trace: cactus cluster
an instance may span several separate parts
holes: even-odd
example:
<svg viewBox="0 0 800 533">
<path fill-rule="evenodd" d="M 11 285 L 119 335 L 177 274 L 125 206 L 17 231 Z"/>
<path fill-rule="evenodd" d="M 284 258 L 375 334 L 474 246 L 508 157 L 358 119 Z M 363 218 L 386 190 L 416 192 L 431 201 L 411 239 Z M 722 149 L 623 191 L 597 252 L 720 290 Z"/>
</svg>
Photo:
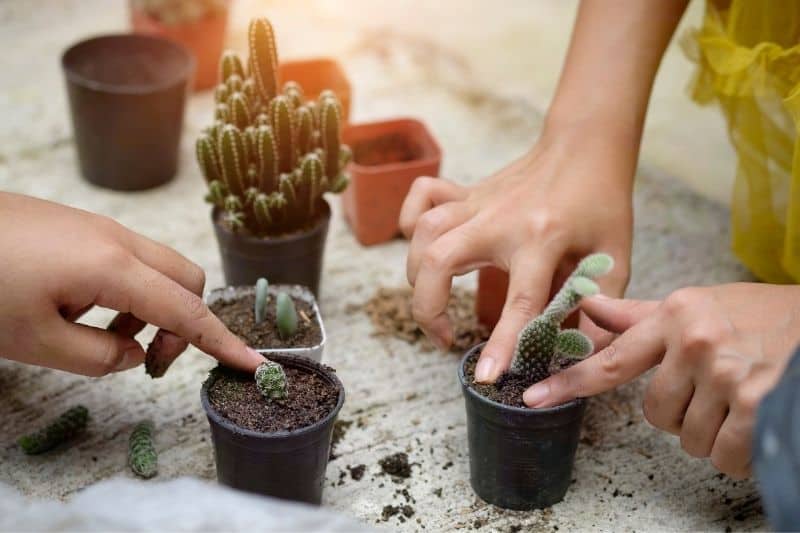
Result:
<svg viewBox="0 0 800 533">
<path fill-rule="evenodd" d="M 282 291 L 277 294 L 275 301 L 276 311 L 276 325 L 279 335 L 283 340 L 292 337 L 297 332 L 298 324 L 298 318 L 296 308 L 292 297 L 288 294 Z M 261 324 L 266 318 L 266 310 L 269 298 L 268 291 L 268 281 L 264 278 L 259 278 L 256 283 L 255 288 L 255 302 L 254 306 L 255 324 Z"/>
<path fill-rule="evenodd" d="M 220 83 L 215 90 L 214 123 L 206 129 L 196 142 L 197 159 L 208 185 L 207 201 L 222 212 L 221 222 L 234 231 L 246 230 L 256 236 L 272 236 L 305 228 L 317 218 L 325 192 L 339 193 L 347 187 L 348 179 L 343 171 L 352 155 L 349 148 L 341 143 L 341 104 L 332 91 L 323 91 L 316 101 L 306 101 L 300 84 L 290 81 L 278 88 L 278 65 L 274 34 L 270 22 L 265 18 L 257 18 L 249 24 L 249 57 L 246 66 L 236 52 L 226 51 L 220 59 Z"/>
<path fill-rule="evenodd" d="M 577 267 L 542 313 L 527 324 L 519 334 L 514 356 L 510 370 L 512 374 L 524 375 L 532 384 L 550 376 L 550 366 L 554 359 L 563 358 L 581 358 L 591 354 L 593 350 L 592 341 L 577 329 L 561 329 L 561 324 L 577 307 L 582 297 L 595 294 L 600 290 L 593 280 L 608 273 L 613 267 L 613 260 L 608 254 L 592 254 L 581 260 Z"/>
<path fill-rule="evenodd" d="M 137 10 L 143 12 L 169 26 L 195 22 L 211 14 L 227 10 L 227 0 L 132 0 L 132 7 Z"/>
<path fill-rule="evenodd" d="M 18 440 L 18 444 L 26 454 L 32 455 L 44 453 L 73 438 L 83 431 L 87 424 L 89 417 L 88 409 L 82 405 L 78 405 L 69 409 L 45 427 L 31 434 L 23 436 Z"/>
<path fill-rule="evenodd" d="M 255 378 L 256 386 L 264 397 L 269 401 L 283 399 L 287 398 L 287 382 L 284 370 L 281 365 L 273 361 L 267 360 L 258 366 L 255 372 Z"/>
<path fill-rule="evenodd" d="M 130 436 L 129 440 L 128 463 L 133 473 L 140 477 L 147 479 L 154 477 L 158 471 L 158 456 L 154 444 L 153 438 L 154 426 L 151 421 L 144 421 L 137 424 L 134 428 Z"/>
</svg>

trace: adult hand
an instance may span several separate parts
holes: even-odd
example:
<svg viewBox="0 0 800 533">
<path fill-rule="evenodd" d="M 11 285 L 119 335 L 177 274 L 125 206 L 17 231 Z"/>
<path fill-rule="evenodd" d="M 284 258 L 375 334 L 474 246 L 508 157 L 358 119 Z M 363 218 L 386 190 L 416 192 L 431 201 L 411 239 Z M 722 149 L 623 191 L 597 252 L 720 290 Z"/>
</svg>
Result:
<svg viewBox="0 0 800 533">
<path fill-rule="evenodd" d="M 555 136 L 545 133 L 534 149 L 512 164 L 473 187 L 463 187 L 442 179 L 421 178 L 415 181 L 401 212 L 400 225 L 404 234 L 412 239 L 407 260 L 407 277 L 414 290 L 412 310 L 416 321 L 437 346 L 444 348 L 452 344 L 453 330 L 446 309 L 453 277 L 490 264 L 510 273 L 510 284 L 501 318 L 482 354 L 475 373 L 477 382 L 492 382 L 509 366 L 518 334 L 525 324 L 542 310 L 554 289 L 559 287 L 583 256 L 593 252 L 603 251 L 615 257 L 617 268 L 599 282 L 607 294 L 621 295 L 627 283 L 632 232 L 631 181 L 637 146 L 606 137 L 559 131 Z"/>
<path fill-rule="evenodd" d="M 206 276 L 200 268 L 173 250 L 126 229 L 111 219 L 53 203 L 15 194 L 0 193 L 0 216 L 4 229 L 0 233 L 0 295 L 0 355 L 18 361 L 93 376 L 98 376 L 134 367 L 145 361 L 145 351 L 133 338 L 148 322 L 160 328 L 147 353 L 150 373 L 158 376 L 191 343 L 227 365 L 252 371 L 264 359 L 230 332 L 209 310 L 201 298 Z M 106 331 L 73 322 L 95 305 L 120 311 Z"/>
<path fill-rule="evenodd" d="M 581 308 L 599 326 L 621 334 L 613 343 L 593 356 L 529 388 L 522 398 L 530 407 L 546 407 L 560 404 L 577 397 L 586 397 L 606 391 L 633 379 L 652 367 L 658 366 L 647 386 L 643 404 L 644 417 L 654 426 L 679 436 L 683 448 L 694 457 L 709 457 L 716 468 L 735 478 L 746 477 L 750 473 L 751 436 L 756 410 L 761 400 L 777 382 L 800 338 L 800 287 L 742 283 L 703 288 L 680 289 L 662 302 L 608 299 L 598 296 L 585 299 Z"/>
</svg>

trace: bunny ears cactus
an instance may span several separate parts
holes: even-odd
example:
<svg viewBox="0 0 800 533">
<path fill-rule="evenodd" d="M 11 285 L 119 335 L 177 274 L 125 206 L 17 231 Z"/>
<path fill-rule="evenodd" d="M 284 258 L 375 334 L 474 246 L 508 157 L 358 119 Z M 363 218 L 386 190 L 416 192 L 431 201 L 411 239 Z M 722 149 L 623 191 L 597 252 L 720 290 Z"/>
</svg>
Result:
<svg viewBox="0 0 800 533">
<path fill-rule="evenodd" d="M 564 319 L 577 308 L 581 298 L 599 293 L 599 288 L 593 280 L 610 272 L 614 266 L 613 258 L 606 254 L 592 254 L 581 260 L 576 269 L 569 277 L 556 295 L 542 313 L 527 324 L 519 334 L 514 356 L 510 369 L 511 373 L 526 376 L 533 384 L 550 376 L 550 365 L 554 358 L 584 358 L 593 352 L 593 342 L 577 329 L 562 330 L 560 326 Z"/>
<path fill-rule="evenodd" d="M 247 75 L 243 62 L 235 52 L 226 51 L 220 59 L 220 83 L 215 90 L 214 122 L 196 141 L 196 158 L 208 185 L 207 201 L 223 212 L 220 221 L 234 231 L 248 230 L 252 234 L 260 236 L 277 235 L 306 228 L 320 213 L 323 195 L 327 192 L 339 193 L 347 187 L 349 180 L 343 171 L 352 156 L 349 147 L 341 144 L 341 104 L 332 91 L 323 91 L 316 101 L 306 101 L 300 84 L 290 81 L 278 90 L 278 62 L 273 29 L 266 17 L 252 20 L 249 27 L 249 53 Z"/>
</svg>

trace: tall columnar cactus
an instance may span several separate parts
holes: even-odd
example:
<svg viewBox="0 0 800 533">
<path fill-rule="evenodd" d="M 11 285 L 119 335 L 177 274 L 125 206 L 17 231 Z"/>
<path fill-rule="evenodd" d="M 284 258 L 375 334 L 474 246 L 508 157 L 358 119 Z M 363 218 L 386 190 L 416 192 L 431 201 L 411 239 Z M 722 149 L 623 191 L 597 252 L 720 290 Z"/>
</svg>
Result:
<svg viewBox="0 0 800 533">
<path fill-rule="evenodd" d="M 273 361 L 267 360 L 258 366 L 255 372 L 255 379 L 256 385 L 260 392 L 268 401 L 284 399 L 289 395 L 287 391 L 288 387 L 285 373 L 281 365 Z"/>
<path fill-rule="evenodd" d="M 598 293 L 599 288 L 593 280 L 608 273 L 613 267 L 613 259 L 607 254 L 592 254 L 583 259 L 542 313 L 528 323 L 519 335 L 511 368 L 511 373 L 524 375 L 532 384 L 549 376 L 551 362 L 556 358 L 581 358 L 591 354 L 593 350 L 593 345 L 590 339 L 576 329 L 561 330 L 561 323 L 577 308 L 581 298 Z"/>
<path fill-rule="evenodd" d="M 158 457 L 153 438 L 154 426 L 151 421 L 143 421 L 136 425 L 130 436 L 129 441 L 128 462 L 130 467 L 134 474 L 143 478 L 148 479 L 154 477 L 158 471 Z"/>
<path fill-rule="evenodd" d="M 38 431 L 20 438 L 18 443 L 25 453 L 31 455 L 44 453 L 73 438 L 83 431 L 87 424 L 89 416 L 88 409 L 82 405 L 78 405 L 67 410 L 56 419 Z"/>
<path fill-rule="evenodd" d="M 279 334 L 282 339 L 287 339 L 296 333 L 298 326 L 298 318 L 295 306 L 292 298 L 284 292 L 280 292 L 277 296 L 276 301 L 276 324 Z"/>
<path fill-rule="evenodd" d="M 266 317 L 266 313 L 268 300 L 268 281 L 264 278 L 259 278 L 256 283 L 255 288 L 254 316 L 256 325 L 262 323 Z"/>
<path fill-rule="evenodd" d="M 351 150 L 341 143 L 341 104 L 332 91 L 323 91 L 316 100 L 306 100 L 300 84 L 289 80 L 279 91 L 277 57 L 273 29 L 268 19 L 260 18 L 252 21 L 249 28 L 249 56 L 246 68 L 236 52 L 226 51 L 220 61 L 220 83 L 215 90 L 214 121 L 196 141 L 196 155 L 209 189 L 206 199 L 220 211 L 219 220 L 230 229 L 260 236 L 276 235 L 308 228 L 319 216 L 323 195 L 328 192 L 339 193 L 345 189 L 349 181 L 344 171 L 351 157 Z"/>
</svg>

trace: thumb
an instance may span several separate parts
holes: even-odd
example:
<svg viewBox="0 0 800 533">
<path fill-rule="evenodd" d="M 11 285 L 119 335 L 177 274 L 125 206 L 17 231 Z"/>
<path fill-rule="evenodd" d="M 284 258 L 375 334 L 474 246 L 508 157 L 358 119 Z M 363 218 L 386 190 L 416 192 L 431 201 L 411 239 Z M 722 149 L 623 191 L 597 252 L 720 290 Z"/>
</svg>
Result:
<svg viewBox="0 0 800 533">
<path fill-rule="evenodd" d="M 650 300 L 616 299 L 599 294 L 594 296 L 585 298 L 581 301 L 581 309 L 592 322 L 603 329 L 616 333 L 622 333 L 652 314 L 660 304 L 660 301 Z"/>
</svg>

